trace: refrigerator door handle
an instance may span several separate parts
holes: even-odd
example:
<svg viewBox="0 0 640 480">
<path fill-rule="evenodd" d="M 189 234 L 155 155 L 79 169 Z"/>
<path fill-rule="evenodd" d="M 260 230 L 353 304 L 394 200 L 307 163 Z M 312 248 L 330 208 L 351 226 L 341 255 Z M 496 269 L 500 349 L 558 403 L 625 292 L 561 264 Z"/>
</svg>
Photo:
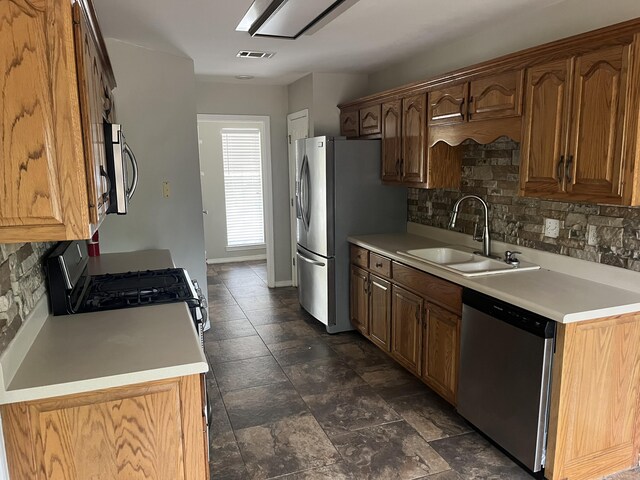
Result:
<svg viewBox="0 0 640 480">
<path fill-rule="evenodd" d="M 324 265 L 326 264 L 319 261 L 316 261 L 303 255 L 299 252 L 297 252 L 298 257 L 302 260 L 313 265 L 322 267 L 326 266 Z"/>
<path fill-rule="evenodd" d="M 306 191 L 305 200 L 306 204 L 305 209 L 303 213 L 306 217 L 305 222 L 306 220 L 307 229 L 309 229 L 311 217 L 311 211 L 310 213 L 311 205 L 311 194 L 312 196 L 311 187 L 311 183 L 309 162 L 307 157 L 306 165 L 305 173 L 306 179 L 306 184 L 305 193 Z"/>
<path fill-rule="evenodd" d="M 309 217 L 308 213 L 309 207 L 309 190 L 310 186 L 309 175 L 308 157 L 305 155 L 303 158 L 302 165 L 300 170 L 299 187 L 299 198 L 298 198 L 302 220 L 305 230 L 309 230 Z"/>
</svg>

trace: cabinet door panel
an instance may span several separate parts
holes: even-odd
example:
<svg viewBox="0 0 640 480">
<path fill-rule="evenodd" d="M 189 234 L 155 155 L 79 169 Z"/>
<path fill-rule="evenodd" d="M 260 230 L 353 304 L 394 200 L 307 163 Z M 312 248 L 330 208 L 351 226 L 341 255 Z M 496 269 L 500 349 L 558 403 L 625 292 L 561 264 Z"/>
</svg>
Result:
<svg viewBox="0 0 640 480">
<path fill-rule="evenodd" d="M 373 274 L 370 277 L 369 289 L 370 291 L 370 314 L 369 331 L 371 341 L 386 351 L 390 351 L 391 323 L 391 284 L 387 281 Z"/>
<path fill-rule="evenodd" d="M 426 382 L 446 399 L 455 404 L 456 397 L 459 355 L 459 341 L 460 317 L 434 305 L 428 304 L 426 308 L 426 316 L 424 324 L 423 351 L 423 363 L 422 375 Z"/>
<path fill-rule="evenodd" d="M 522 98 L 523 70 L 518 70 L 475 80 L 470 83 L 470 90 L 468 120 L 475 121 L 507 117 L 521 116 Z"/>
<path fill-rule="evenodd" d="M 404 97 L 402 104 L 403 109 L 402 122 L 402 175 L 403 181 L 410 182 L 425 182 L 425 163 L 426 127 L 425 117 L 426 109 L 426 94 L 419 95 Z"/>
<path fill-rule="evenodd" d="M 465 119 L 467 105 L 466 101 L 468 93 L 468 82 L 456 85 L 431 91 L 429 95 L 429 125 L 442 125 L 462 123 Z"/>
<path fill-rule="evenodd" d="M 564 165 L 563 161 L 567 146 L 567 120 L 569 108 L 569 93 L 571 65 L 571 60 L 563 60 L 534 67 L 527 70 L 522 150 L 521 155 L 521 189 L 525 195 L 542 196 L 560 193 L 563 189 Z"/>
<path fill-rule="evenodd" d="M 351 265 L 350 284 L 350 318 L 352 325 L 364 335 L 369 337 L 369 303 L 368 286 L 369 274 L 357 266 Z"/>
<path fill-rule="evenodd" d="M 340 116 L 340 129 L 341 135 L 351 138 L 358 137 L 359 133 L 359 123 L 358 112 L 356 109 L 351 111 L 341 111 Z"/>
<path fill-rule="evenodd" d="M 78 70 L 80 108 L 84 141 L 90 222 L 94 225 L 98 225 L 104 218 L 109 205 L 109 185 L 106 177 L 107 169 L 103 127 L 105 98 L 108 98 L 109 89 L 106 85 L 105 76 L 98 52 L 98 48 L 92 35 L 85 16 L 79 4 L 75 3 L 73 11 L 75 21 L 74 32 Z"/>
<path fill-rule="evenodd" d="M 626 45 L 611 48 L 576 57 L 573 101 L 572 128 L 569 152 L 571 157 L 566 169 L 567 177 L 567 191 L 574 194 L 620 198 L 622 151 L 622 138 L 623 134 L 629 49 Z"/>
<path fill-rule="evenodd" d="M 402 152 L 402 139 L 401 100 L 396 100 L 383 103 L 382 108 L 382 181 L 401 181 L 400 163 Z"/>
<path fill-rule="evenodd" d="M 360 125 L 360 135 L 366 135 L 381 134 L 381 104 L 372 106 L 360 109 L 359 113 Z"/>
<path fill-rule="evenodd" d="M 422 333 L 421 328 L 423 304 L 422 298 L 393 284 L 392 291 L 392 333 L 391 337 L 392 347 L 391 352 L 395 359 L 409 370 L 418 374 L 420 373 L 420 361 Z"/>
</svg>

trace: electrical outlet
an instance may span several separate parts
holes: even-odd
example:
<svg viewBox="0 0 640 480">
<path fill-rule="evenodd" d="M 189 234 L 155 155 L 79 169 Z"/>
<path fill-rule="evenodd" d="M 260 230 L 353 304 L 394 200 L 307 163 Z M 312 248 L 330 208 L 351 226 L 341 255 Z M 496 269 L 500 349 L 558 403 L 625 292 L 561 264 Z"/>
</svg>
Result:
<svg viewBox="0 0 640 480">
<path fill-rule="evenodd" d="M 594 225 L 588 225 L 587 234 L 587 244 L 591 246 L 596 246 L 598 242 L 597 239 L 597 227 Z"/>
<path fill-rule="evenodd" d="M 433 214 L 433 207 L 432 202 L 428 201 L 430 202 L 426 202 L 426 210 L 427 216 L 431 217 Z"/>
<path fill-rule="evenodd" d="M 558 238 L 559 234 L 560 226 L 560 221 L 556 219 L 545 219 L 545 227 L 544 231 L 546 237 L 553 238 Z"/>
<path fill-rule="evenodd" d="M 165 198 L 169 198 L 171 193 L 170 190 L 170 185 L 168 181 L 164 181 L 166 182 L 163 182 L 163 197 Z"/>
</svg>

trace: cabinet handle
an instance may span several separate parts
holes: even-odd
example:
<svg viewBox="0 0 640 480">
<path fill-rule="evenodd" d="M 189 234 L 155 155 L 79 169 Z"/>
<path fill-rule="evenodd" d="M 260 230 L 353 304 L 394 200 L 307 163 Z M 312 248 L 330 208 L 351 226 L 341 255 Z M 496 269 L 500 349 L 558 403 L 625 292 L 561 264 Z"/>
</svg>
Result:
<svg viewBox="0 0 640 480">
<path fill-rule="evenodd" d="M 367 293 L 368 295 L 368 282 L 366 279 L 365 282 L 363 284 L 363 289 L 366 295 Z"/>
<path fill-rule="evenodd" d="M 467 105 L 467 120 L 471 120 L 472 116 L 471 107 L 470 109 L 472 102 L 473 104 L 474 99 L 473 97 L 469 97 Z"/>
<path fill-rule="evenodd" d="M 421 317 L 420 312 L 421 314 L 420 309 L 417 309 L 415 315 L 416 322 L 419 324 L 420 322 L 420 315 Z"/>
<path fill-rule="evenodd" d="M 573 181 L 571 169 L 573 161 L 573 155 L 569 155 L 569 157 L 566 163 L 565 170 L 565 176 L 568 182 L 570 183 Z"/>
<path fill-rule="evenodd" d="M 376 268 L 382 268 L 383 264 L 380 262 L 376 262 L 375 264 Z"/>
<path fill-rule="evenodd" d="M 556 170 L 557 180 L 559 184 L 562 184 L 563 175 L 562 174 L 564 167 L 564 155 L 561 155 L 560 160 L 557 165 Z"/>
</svg>

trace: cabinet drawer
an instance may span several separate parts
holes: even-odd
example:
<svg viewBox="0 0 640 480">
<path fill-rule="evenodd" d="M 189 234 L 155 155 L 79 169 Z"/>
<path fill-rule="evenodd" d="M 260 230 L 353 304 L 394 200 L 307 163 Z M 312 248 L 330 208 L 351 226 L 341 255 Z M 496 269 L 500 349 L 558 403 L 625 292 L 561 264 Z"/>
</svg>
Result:
<svg viewBox="0 0 640 480">
<path fill-rule="evenodd" d="M 371 252 L 369 258 L 369 269 L 374 272 L 385 277 L 390 278 L 391 276 L 391 260 L 375 253 Z"/>
<path fill-rule="evenodd" d="M 354 245 L 350 245 L 350 255 L 351 263 L 364 268 L 368 268 L 369 258 L 369 251 L 363 248 Z"/>
<path fill-rule="evenodd" d="M 447 281 L 438 278 L 434 276 L 393 261 L 393 273 L 392 277 L 394 281 L 405 286 L 427 298 L 434 303 L 447 308 L 456 313 L 461 313 L 462 305 L 462 288 Z"/>
</svg>

